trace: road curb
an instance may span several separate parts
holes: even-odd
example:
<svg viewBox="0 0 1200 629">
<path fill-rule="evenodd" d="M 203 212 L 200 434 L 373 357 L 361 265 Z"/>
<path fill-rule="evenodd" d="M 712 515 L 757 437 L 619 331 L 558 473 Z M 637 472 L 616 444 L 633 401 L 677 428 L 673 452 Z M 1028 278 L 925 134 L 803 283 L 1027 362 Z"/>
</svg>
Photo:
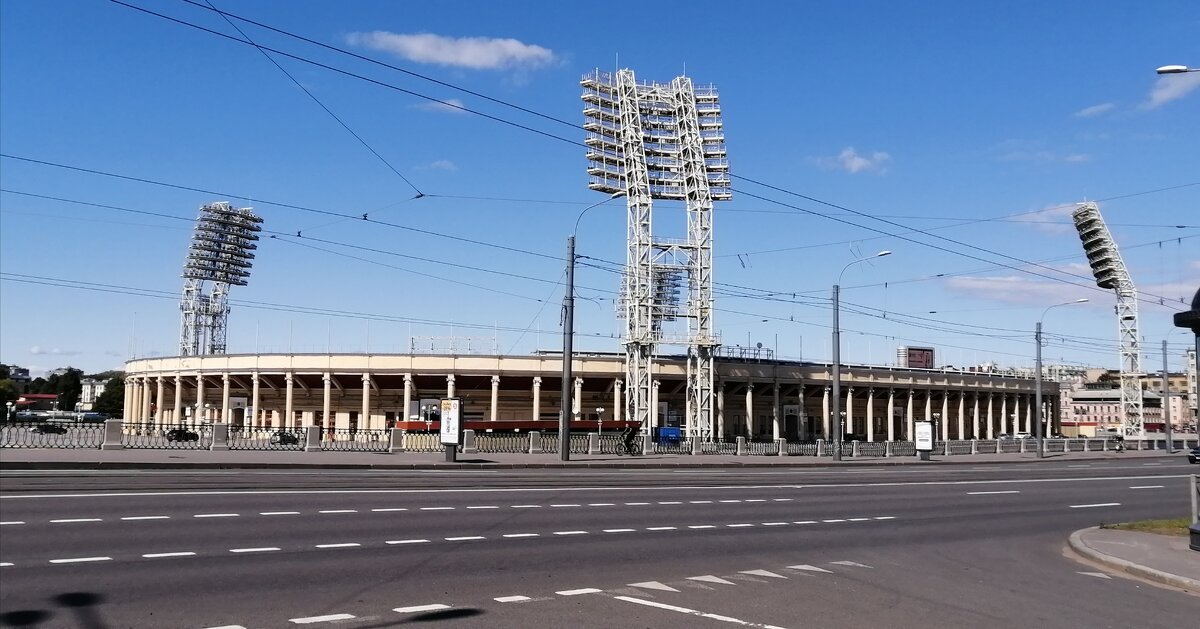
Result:
<svg viewBox="0 0 1200 629">
<path fill-rule="evenodd" d="M 1086 558 L 1118 571 L 1159 583 L 1194 592 L 1200 592 L 1200 581 L 1162 571 L 1112 556 L 1092 548 L 1085 543 L 1082 538 L 1084 534 L 1090 531 L 1098 530 L 1098 527 L 1090 527 L 1085 529 L 1077 530 L 1069 536 L 1069 543 L 1072 550 Z"/>
</svg>

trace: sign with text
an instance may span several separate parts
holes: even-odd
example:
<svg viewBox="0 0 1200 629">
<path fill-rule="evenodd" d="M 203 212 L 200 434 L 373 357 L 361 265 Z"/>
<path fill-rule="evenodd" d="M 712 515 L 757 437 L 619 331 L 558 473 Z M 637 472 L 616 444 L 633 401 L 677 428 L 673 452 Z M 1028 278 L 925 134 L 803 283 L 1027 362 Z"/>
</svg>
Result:
<svg viewBox="0 0 1200 629">
<path fill-rule="evenodd" d="M 915 447 L 917 451 L 932 451 L 933 447 L 933 426 L 931 422 L 923 422 L 915 422 Z"/>
<path fill-rule="evenodd" d="M 441 444 L 446 445 L 462 445 L 463 437 L 463 426 L 461 416 L 462 403 L 459 398 L 440 399 L 440 428 Z"/>
</svg>

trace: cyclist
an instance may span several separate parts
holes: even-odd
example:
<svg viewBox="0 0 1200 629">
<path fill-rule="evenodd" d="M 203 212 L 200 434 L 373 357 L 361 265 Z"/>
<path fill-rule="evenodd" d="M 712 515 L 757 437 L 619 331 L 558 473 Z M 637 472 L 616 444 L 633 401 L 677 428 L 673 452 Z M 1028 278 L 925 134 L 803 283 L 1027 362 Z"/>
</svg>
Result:
<svg viewBox="0 0 1200 629">
<path fill-rule="evenodd" d="M 1116 434 L 1112 436 L 1112 441 L 1116 442 L 1116 452 L 1123 452 L 1125 448 L 1124 445 L 1124 438 L 1121 434 Z"/>
<path fill-rule="evenodd" d="M 622 430 L 621 437 L 622 437 L 621 442 L 622 451 L 632 455 L 636 453 L 634 444 L 638 435 L 640 428 L 640 423 L 638 426 L 628 425 Z"/>
</svg>

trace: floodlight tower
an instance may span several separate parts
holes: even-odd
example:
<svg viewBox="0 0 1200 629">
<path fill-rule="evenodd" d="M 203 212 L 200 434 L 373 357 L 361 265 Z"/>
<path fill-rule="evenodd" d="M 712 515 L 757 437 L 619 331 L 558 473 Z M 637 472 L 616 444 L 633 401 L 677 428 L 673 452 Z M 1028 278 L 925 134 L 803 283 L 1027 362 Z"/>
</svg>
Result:
<svg viewBox="0 0 1200 629">
<path fill-rule="evenodd" d="M 712 263 L 712 201 L 731 199 L 727 160 L 717 92 L 712 86 L 697 89 L 687 76 L 676 77 L 670 84 L 637 82 L 632 70 L 624 69 L 613 74 L 596 70 L 582 79 L 589 180 L 589 188 L 609 193 L 625 191 L 627 202 L 627 257 L 622 284 L 620 315 L 627 320 L 623 343 L 626 349 L 626 417 L 650 429 L 657 411 L 651 407 L 654 346 L 658 343 L 686 345 L 688 352 L 686 431 L 691 439 L 712 440 L 714 355 L 719 342 L 713 330 Z M 685 201 L 689 234 L 684 241 L 655 240 L 651 234 L 653 199 Z M 687 338 L 665 337 L 661 323 L 679 318 L 680 276 L 688 275 Z"/>
<path fill-rule="evenodd" d="M 1137 291 L 1096 203 L 1083 203 L 1071 214 L 1098 287 L 1114 290 L 1117 297 L 1116 312 L 1119 326 L 1121 367 L 1119 379 L 1120 383 L 1123 432 L 1125 436 L 1138 437 L 1143 435 L 1144 425 L 1143 393 L 1140 384 L 1142 374 L 1138 326 Z"/>
<path fill-rule="evenodd" d="M 182 311 L 179 356 L 225 354 L 227 321 L 229 310 L 228 299 L 230 286 L 246 286 L 261 228 L 262 218 L 254 214 L 251 208 L 232 208 L 228 202 L 218 202 L 202 206 L 197 219 L 182 276 L 185 280 L 180 307 Z M 212 290 L 206 293 L 206 282 L 212 282 Z"/>
</svg>

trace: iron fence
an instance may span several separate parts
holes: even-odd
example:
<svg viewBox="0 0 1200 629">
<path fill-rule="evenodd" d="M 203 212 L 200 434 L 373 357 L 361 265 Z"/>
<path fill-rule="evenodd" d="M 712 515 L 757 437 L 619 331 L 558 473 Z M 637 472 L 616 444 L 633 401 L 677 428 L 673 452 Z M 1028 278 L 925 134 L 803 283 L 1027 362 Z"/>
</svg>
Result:
<svg viewBox="0 0 1200 629">
<path fill-rule="evenodd" d="M 723 439 L 719 439 L 712 442 L 701 443 L 701 454 L 708 454 L 731 455 L 736 455 L 737 451 L 737 445 L 736 441 L 727 441 Z"/>
<path fill-rule="evenodd" d="M 406 432 L 402 438 L 402 447 L 405 452 L 444 452 L 444 447 L 441 443 L 439 433 L 422 433 Z"/>
<path fill-rule="evenodd" d="M 624 452 L 621 435 L 610 433 L 608 434 L 600 433 L 598 442 L 599 454 L 616 454 L 619 452 Z"/>
<path fill-rule="evenodd" d="M 212 428 L 210 424 L 181 423 L 122 422 L 122 442 L 126 448 L 135 449 L 209 449 L 212 443 Z"/>
<path fill-rule="evenodd" d="M 999 441 L 998 442 L 998 452 L 1003 453 L 1015 453 L 1020 451 L 1021 447 L 1021 441 L 1010 439 L 1004 439 Z"/>
<path fill-rule="evenodd" d="M 786 447 L 788 455 L 793 456 L 816 456 L 817 452 L 817 444 L 810 442 L 788 442 Z"/>
<path fill-rule="evenodd" d="M 1089 450 L 1094 451 L 1100 451 L 1104 449 L 1107 441 L 1106 439 L 1087 439 L 1085 441 Z"/>
<path fill-rule="evenodd" d="M 857 456 L 864 457 L 884 457 L 886 454 L 886 442 L 860 442 L 858 445 L 858 452 Z"/>
<path fill-rule="evenodd" d="M 684 437 L 677 440 L 664 440 L 654 443 L 653 449 L 655 454 L 690 454 L 692 450 L 691 442 L 691 438 Z"/>
<path fill-rule="evenodd" d="M 747 453 L 750 455 L 779 455 L 779 446 L 777 442 L 773 441 L 767 442 L 751 442 L 747 444 Z"/>
<path fill-rule="evenodd" d="M 574 433 L 569 435 L 569 453 L 574 454 L 588 454 L 589 438 L 587 434 L 576 434 Z M 543 453 L 552 453 L 557 454 L 559 451 L 559 435 L 556 433 L 541 433 L 541 449 Z"/>
<path fill-rule="evenodd" d="M 916 454 L 915 442 L 909 441 L 898 441 L 893 443 L 893 456 L 915 456 Z"/>
<path fill-rule="evenodd" d="M 1065 440 L 1066 450 L 1072 452 L 1080 452 L 1084 451 L 1084 444 L 1086 440 L 1082 439 L 1069 439 Z"/>
<path fill-rule="evenodd" d="M 104 423 L 73 423 L 69 424 L 44 421 L 15 421 L 0 423 L 0 448 L 99 448 L 103 442 L 104 434 Z"/>
<path fill-rule="evenodd" d="M 528 433 L 476 433 L 475 446 L 480 453 L 528 453 L 530 439 Z"/>
<path fill-rule="evenodd" d="M 972 442 L 968 440 L 955 440 L 950 442 L 949 443 L 948 455 L 969 455 L 972 451 Z"/>
<path fill-rule="evenodd" d="M 388 452 L 390 445 L 390 431 L 386 429 L 327 429 L 320 432 L 321 437 L 320 442 L 322 451 L 355 451 Z"/>
<path fill-rule="evenodd" d="M 1065 452 L 1065 440 L 1057 439 L 1050 439 L 1045 441 L 1044 446 L 1045 452 L 1051 452 L 1060 453 Z"/>
<path fill-rule="evenodd" d="M 289 430 L 283 429 L 249 428 L 237 426 L 230 426 L 228 440 L 228 447 L 232 450 L 270 450 L 303 451 L 306 444 L 306 432 L 302 429 Z"/>
</svg>

